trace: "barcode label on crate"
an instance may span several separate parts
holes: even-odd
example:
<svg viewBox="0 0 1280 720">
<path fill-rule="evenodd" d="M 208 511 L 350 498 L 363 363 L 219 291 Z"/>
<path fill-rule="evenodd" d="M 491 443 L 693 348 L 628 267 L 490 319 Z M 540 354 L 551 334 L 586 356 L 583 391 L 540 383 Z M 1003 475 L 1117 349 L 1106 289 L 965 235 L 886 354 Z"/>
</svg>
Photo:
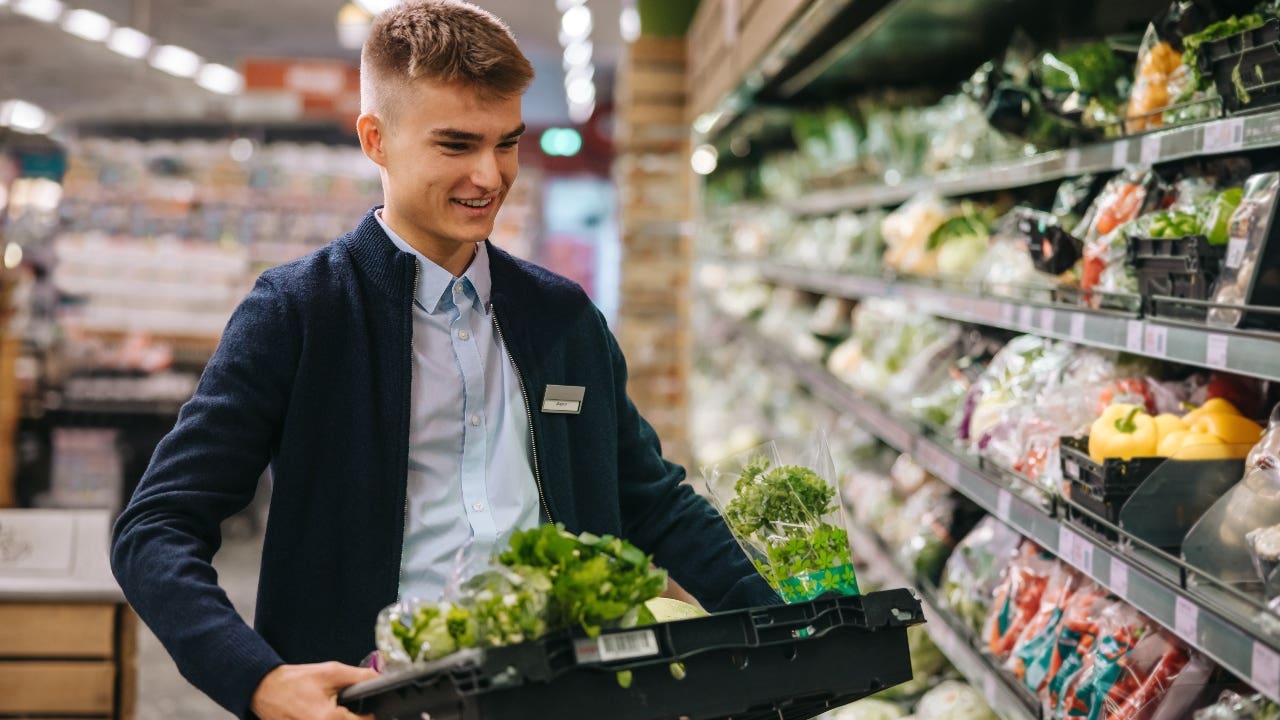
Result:
<svg viewBox="0 0 1280 720">
<path fill-rule="evenodd" d="M 1126 350 L 1133 353 L 1138 353 L 1142 352 L 1143 344 L 1143 323 L 1138 320 L 1128 320 L 1126 327 Z"/>
<path fill-rule="evenodd" d="M 658 655 L 660 652 L 655 633 L 650 629 L 619 633 L 603 634 L 594 639 L 584 638 L 575 640 L 575 654 L 578 663 L 607 662 Z"/>
<path fill-rule="evenodd" d="M 1224 153 L 1240 149 L 1243 145 L 1244 137 L 1244 120 L 1239 118 L 1211 123 L 1204 126 L 1202 148 L 1204 153 Z"/>
<path fill-rule="evenodd" d="M 1076 480 L 1080 480 L 1080 469 L 1079 464 L 1071 460 L 1064 460 L 1063 465 L 1064 474 L 1067 479 Z"/>
<path fill-rule="evenodd" d="M 1144 353 L 1152 357 L 1163 358 L 1167 352 L 1167 344 L 1168 328 L 1157 325 L 1147 325 L 1144 332 L 1143 349 Z"/>
<path fill-rule="evenodd" d="M 1255 640 L 1253 644 L 1250 676 L 1253 687 L 1269 697 L 1273 698 L 1280 697 L 1280 655 L 1274 650 L 1259 641 Z"/>
<path fill-rule="evenodd" d="M 1141 144 L 1141 153 L 1140 162 L 1144 165 L 1152 165 L 1156 163 L 1160 160 L 1162 139 L 1157 135 L 1150 135 L 1143 137 Z"/>
<path fill-rule="evenodd" d="M 1192 601 L 1184 597 L 1178 596 L 1175 605 L 1174 630 L 1177 635 L 1193 645 L 1197 644 L 1198 619 L 1199 609 Z"/>
<path fill-rule="evenodd" d="M 1112 558 L 1109 573 L 1110 581 L 1108 585 L 1111 591 L 1119 597 L 1123 599 L 1127 598 L 1129 590 L 1129 569 L 1127 565 L 1118 558 Z"/>
<path fill-rule="evenodd" d="M 1071 339 L 1075 341 L 1081 341 L 1085 339 L 1085 328 L 1086 316 L 1082 313 L 1073 313 L 1071 317 L 1070 334 Z"/>
<path fill-rule="evenodd" d="M 1214 334 L 1210 334 L 1206 340 L 1205 364 L 1212 368 L 1219 369 L 1226 369 L 1228 362 L 1229 337 L 1224 335 Z"/>
<path fill-rule="evenodd" d="M 1112 164 L 1114 168 L 1119 169 L 1123 168 L 1127 165 L 1128 161 L 1129 142 L 1126 140 L 1114 142 L 1112 153 Z"/>
<path fill-rule="evenodd" d="M 1248 244 L 1247 238 L 1230 238 L 1225 261 L 1225 267 L 1229 269 L 1239 269 L 1243 263 Z"/>
</svg>

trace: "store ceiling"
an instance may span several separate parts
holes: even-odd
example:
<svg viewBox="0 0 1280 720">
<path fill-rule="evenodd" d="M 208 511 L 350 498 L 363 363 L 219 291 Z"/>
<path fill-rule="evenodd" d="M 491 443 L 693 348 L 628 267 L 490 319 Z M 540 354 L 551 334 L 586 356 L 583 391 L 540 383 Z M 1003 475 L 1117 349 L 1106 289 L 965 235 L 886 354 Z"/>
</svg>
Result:
<svg viewBox="0 0 1280 720">
<path fill-rule="evenodd" d="M 101 44 L 88 42 L 62 31 L 57 25 L 45 24 L 17 14 L 8 7 L 16 0 L 0 0 L 0 100 L 17 97 L 41 106 L 65 122 L 76 123 L 127 120 L 181 121 L 192 120 L 253 122 L 256 110 L 244 101 L 217 96 L 184 79 L 174 78 L 144 63 L 120 57 Z M 358 60 L 358 53 L 339 46 L 334 22 L 343 0 L 67 0 L 66 7 L 91 9 L 122 25 L 130 25 L 150 34 L 160 43 L 187 47 L 210 61 L 237 67 L 244 58 L 316 58 Z M 533 126 L 567 121 L 558 38 L 559 16 L 553 0 L 482 0 L 477 3 L 507 21 L 539 75 L 526 98 L 526 119 Z M 597 96 L 608 97 L 615 64 L 622 45 L 617 19 L 623 0 L 589 0 L 595 20 L 592 38 L 595 49 Z"/>
</svg>

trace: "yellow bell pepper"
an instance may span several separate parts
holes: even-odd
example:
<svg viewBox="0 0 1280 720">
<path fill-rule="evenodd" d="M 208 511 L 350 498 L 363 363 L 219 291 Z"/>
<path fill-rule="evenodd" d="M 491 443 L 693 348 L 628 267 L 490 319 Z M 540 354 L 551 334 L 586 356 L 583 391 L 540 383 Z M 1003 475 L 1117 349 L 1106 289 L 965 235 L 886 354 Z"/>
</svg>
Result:
<svg viewBox="0 0 1280 720">
<path fill-rule="evenodd" d="M 1157 427 L 1159 441 L 1166 437 L 1174 432 L 1185 431 L 1190 429 L 1180 416 L 1169 413 L 1163 413 L 1153 417 Z"/>
<path fill-rule="evenodd" d="M 1263 432 L 1263 428 L 1251 420 L 1237 414 L 1208 412 L 1203 414 L 1190 423 L 1190 429 L 1194 431 L 1214 435 L 1229 444 L 1245 444 L 1252 445 L 1257 443 Z"/>
<path fill-rule="evenodd" d="M 1231 459 L 1238 457 L 1238 451 L 1236 447 L 1226 443 L 1220 438 L 1214 435 L 1193 430 L 1175 431 L 1160 440 L 1156 455 L 1179 460 Z"/>
<path fill-rule="evenodd" d="M 1140 407 L 1135 405 L 1119 403 L 1109 406 L 1091 426 L 1088 447 L 1090 457 L 1100 463 L 1109 458 L 1130 459 L 1134 457 L 1150 457 L 1155 455 L 1158 442 L 1158 430 L 1155 420 Z"/>
<path fill-rule="evenodd" d="M 1241 415 L 1240 411 L 1230 402 L 1222 398 L 1211 398 L 1199 407 L 1192 410 L 1182 416 L 1183 422 L 1190 426 L 1203 415 L 1212 413 L 1217 414 L 1225 413 L 1237 415 Z"/>
</svg>

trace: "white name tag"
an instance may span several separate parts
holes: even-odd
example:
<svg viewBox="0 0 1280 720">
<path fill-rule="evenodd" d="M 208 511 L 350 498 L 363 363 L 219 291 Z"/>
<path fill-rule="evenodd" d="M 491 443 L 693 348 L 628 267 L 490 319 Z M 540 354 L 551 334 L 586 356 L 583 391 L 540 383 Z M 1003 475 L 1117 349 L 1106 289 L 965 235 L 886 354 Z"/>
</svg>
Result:
<svg viewBox="0 0 1280 720">
<path fill-rule="evenodd" d="M 580 414 L 582 403 L 586 388 L 582 386 L 547 385 L 541 410 L 546 413 L 573 414 Z"/>
</svg>

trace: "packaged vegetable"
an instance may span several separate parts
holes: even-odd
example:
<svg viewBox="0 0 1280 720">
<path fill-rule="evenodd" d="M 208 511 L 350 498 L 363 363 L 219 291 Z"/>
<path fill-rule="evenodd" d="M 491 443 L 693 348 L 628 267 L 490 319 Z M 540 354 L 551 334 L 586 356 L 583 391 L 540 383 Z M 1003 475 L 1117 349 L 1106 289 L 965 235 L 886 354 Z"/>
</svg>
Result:
<svg viewBox="0 0 1280 720">
<path fill-rule="evenodd" d="M 1214 293 L 1214 302 L 1222 305 L 1269 304 L 1275 299 L 1280 285 L 1274 278 L 1275 268 L 1261 268 L 1272 229 L 1277 195 L 1280 191 L 1280 173 L 1271 172 L 1253 175 L 1246 181 L 1242 198 L 1229 223 L 1226 259 Z M 1240 326 L 1245 317 L 1243 311 L 1228 307 L 1211 307 L 1207 318 L 1211 324 Z"/>
<path fill-rule="evenodd" d="M 1055 643 L 1066 603 L 1082 579 L 1063 563 L 1056 563 L 1041 596 L 1039 608 L 1023 629 L 1012 650 L 1005 667 L 1032 692 L 1037 691 L 1049 676 Z"/>
<path fill-rule="evenodd" d="M 1021 540 L 1020 535 L 992 515 L 982 520 L 957 546 L 946 563 L 941 584 L 944 600 L 960 620 L 976 633 L 980 631 L 991 607 L 992 595 L 1001 573 L 1010 561 Z"/>
<path fill-rule="evenodd" d="M 885 217 L 881 225 L 881 232 L 886 248 L 883 258 L 885 268 L 902 273 L 930 276 L 936 273 L 936 249 L 929 248 L 929 239 L 948 219 L 950 214 L 940 197 L 933 193 L 924 193 L 914 197 Z"/>
<path fill-rule="evenodd" d="M 1072 234 L 1084 240 L 1083 257 L 1080 268 L 1080 288 L 1086 292 L 1085 298 L 1092 307 L 1102 307 L 1105 297 L 1088 292 L 1098 290 L 1107 293 L 1130 293 L 1136 291 L 1136 277 L 1126 262 L 1128 250 L 1128 235 L 1126 225 L 1134 221 L 1150 206 L 1155 205 L 1158 199 L 1158 180 L 1151 170 L 1128 169 L 1111 179 L 1096 199 L 1081 224 Z"/>
<path fill-rule="evenodd" d="M 945 681 L 924 695 L 917 704 L 915 711 L 916 717 L 942 720 L 997 720 L 995 713 L 989 708 L 979 692 L 967 684 L 955 681 Z"/>
<path fill-rule="evenodd" d="M 1159 39 L 1154 26 L 1149 26 L 1141 44 L 1135 77 L 1126 112 L 1125 130 L 1134 133 L 1157 128 L 1163 124 L 1162 110 L 1175 99 L 1179 98 L 1192 83 L 1191 73 L 1183 63 L 1182 55 L 1170 43 Z"/>
<path fill-rule="evenodd" d="M 764 577 L 787 603 L 805 602 L 830 591 L 846 594 L 859 594 L 841 503 L 836 502 L 836 476 L 824 435 L 817 432 L 787 440 L 777 440 L 721 461 L 704 471 L 712 500 L 721 511 L 733 535 Z"/>
<path fill-rule="evenodd" d="M 1277 720 L 1280 716 L 1280 707 L 1260 694 L 1243 696 L 1233 691 L 1224 691 L 1216 703 L 1195 713 L 1194 720 Z"/>
<path fill-rule="evenodd" d="M 1148 678 L 1148 674 L 1154 675 L 1156 684 L 1169 682 L 1187 659 L 1187 655 L 1164 635 L 1150 630 L 1148 622 L 1133 608 L 1119 602 L 1106 607 L 1099 616 L 1097 639 L 1084 655 L 1079 672 L 1071 677 L 1070 682 L 1063 685 L 1054 708 L 1063 718 L 1085 718 L 1089 720 L 1105 720 L 1114 716 L 1131 694 L 1135 694 Z M 1139 642 L 1148 637 L 1154 638 L 1140 656 L 1148 661 L 1154 656 L 1155 664 L 1138 664 L 1131 656 Z M 1167 655 L 1172 656 L 1165 664 L 1158 662 Z M 1048 696 L 1051 703 L 1055 698 L 1052 690 Z"/>
<path fill-rule="evenodd" d="M 1041 598 L 1058 564 L 1052 554 L 1046 552 L 1030 541 L 1024 541 L 1013 559 L 1006 568 L 995 591 L 994 598 L 982 635 L 988 652 L 1000 660 L 1007 659 L 1024 629 L 1039 609 Z"/>
</svg>

